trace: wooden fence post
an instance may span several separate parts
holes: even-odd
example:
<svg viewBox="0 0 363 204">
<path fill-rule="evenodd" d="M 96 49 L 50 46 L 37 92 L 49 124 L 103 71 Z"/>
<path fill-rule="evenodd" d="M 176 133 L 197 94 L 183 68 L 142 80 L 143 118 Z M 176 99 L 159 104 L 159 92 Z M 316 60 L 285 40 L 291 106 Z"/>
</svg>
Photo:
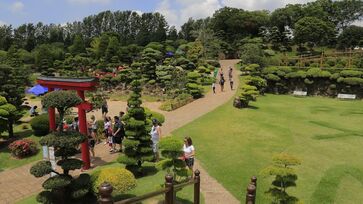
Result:
<svg viewBox="0 0 363 204">
<path fill-rule="evenodd" d="M 195 179 L 194 188 L 194 204 L 199 204 L 200 202 L 200 171 L 198 170 L 197 169 L 194 173 L 194 181 Z"/>
<path fill-rule="evenodd" d="M 247 188 L 246 199 L 246 204 L 255 204 L 255 197 L 256 187 L 252 184 L 250 183 Z"/>
<path fill-rule="evenodd" d="M 173 180 L 173 176 L 169 174 L 165 176 L 165 188 L 169 189 L 168 190 L 165 194 L 165 204 L 174 204 L 174 191 Z"/>
<path fill-rule="evenodd" d="M 113 188 L 111 184 L 105 182 L 101 184 L 99 188 L 99 192 L 100 198 L 98 199 L 98 203 L 101 204 L 113 204 L 113 200 L 112 195 Z"/>
<path fill-rule="evenodd" d="M 257 195 L 257 177 L 256 176 L 252 176 L 251 179 L 251 185 L 252 183 L 255 187 L 254 195 L 254 199 L 253 201 L 255 204 L 255 200 Z"/>
</svg>

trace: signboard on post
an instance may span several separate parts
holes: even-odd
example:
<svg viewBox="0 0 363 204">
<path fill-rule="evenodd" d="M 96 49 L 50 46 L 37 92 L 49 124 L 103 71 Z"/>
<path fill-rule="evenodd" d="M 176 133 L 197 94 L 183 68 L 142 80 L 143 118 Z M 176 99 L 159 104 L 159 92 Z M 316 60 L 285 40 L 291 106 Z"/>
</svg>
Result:
<svg viewBox="0 0 363 204">
<path fill-rule="evenodd" d="M 49 147 L 49 160 L 51 164 L 53 170 L 56 170 L 56 159 L 54 153 L 54 147 Z M 52 172 L 51 175 L 51 177 L 55 176 L 56 174 Z"/>
<path fill-rule="evenodd" d="M 43 160 L 49 160 L 49 157 L 48 146 L 42 146 L 43 154 Z"/>
</svg>

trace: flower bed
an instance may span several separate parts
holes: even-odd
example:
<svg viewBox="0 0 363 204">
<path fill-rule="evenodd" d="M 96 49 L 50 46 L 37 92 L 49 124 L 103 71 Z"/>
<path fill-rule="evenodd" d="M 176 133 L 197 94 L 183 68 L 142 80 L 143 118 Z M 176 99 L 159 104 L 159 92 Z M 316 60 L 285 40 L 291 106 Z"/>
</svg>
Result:
<svg viewBox="0 0 363 204">
<path fill-rule="evenodd" d="M 17 140 L 9 144 L 8 148 L 9 148 L 13 156 L 19 158 L 23 158 L 29 156 L 34 155 L 38 150 L 37 146 L 35 142 L 29 139 L 20 139 L 22 140 Z"/>
</svg>

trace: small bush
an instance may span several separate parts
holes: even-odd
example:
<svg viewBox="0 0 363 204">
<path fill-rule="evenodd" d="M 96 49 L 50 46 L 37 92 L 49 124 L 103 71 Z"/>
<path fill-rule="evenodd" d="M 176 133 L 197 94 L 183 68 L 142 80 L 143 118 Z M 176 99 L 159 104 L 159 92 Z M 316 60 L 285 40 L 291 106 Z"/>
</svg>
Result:
<svg viewBox="0 0 363 204">
<path fill-rule="evenodd" d="M 37 116 L 33 118 L 30 122 L 30 124 L 34 132 L 34 135 L 39 136 L 43 136 L 48 134 L 49 132 L 49 123 L 48 114 L 43 114 L 38 116 Z"/>
<path fill-rule="evenodd" d="M 193 101 L 193 96 L 189 94 L 185 93 L 183 93 L 179 95 L 174 99 L 168 100 L 163 103 L 160 107 L 161 110 L 167 111 L 171 111 L 183 106 Z"/>
<path fill-rule="evenodd" d="M 247 85 L 243 85 L 241 88 L 241 92 L 239 96 L 235 102 L 234 101 L 234 106 L 238 108 L 244 108 L 248 107 L 250 101 L 256 101 L 257 95 L 258 97 L 259 93 L 256 87 L 254 86 Z"/>
<path fill-rule="evenodd" d="M 14 156 L 18 158 L 23 158 L 29 156 L 34 155 L 38 150 L 37 146 L 35 142 L 29 139 L 24 139 L 20 140 L 17 140 L 11 143 L 8 147 L 12 154 Z"/>
<path fill-rule="evenodd" d="M 160 124 L 161 122 L 161 124 L 165 122 L 165 118 L 163 114 L 153 111 L 149 110 L 151 109 L 145 108 L 145 114 L 146 114 L 148 118 L 152 119 L 156 119 Z"/>
<path fill-rule="evenodd" d="M 105 168 L 100 170 L 93 173 L 92 178 L 92 183 L 93 189 L 95 193 L 98 193 L 98 189 L 101 184 L 105 182 L 106 182 L 110 183 L 113 187 L 113 192 L 116 194 L 120 194 L 130 190 L 136 187 L 136 180 L 133 174 L 129 171 L 123 168 L 119 167 L 111 167 L 109 168 Z"/>
</svg>

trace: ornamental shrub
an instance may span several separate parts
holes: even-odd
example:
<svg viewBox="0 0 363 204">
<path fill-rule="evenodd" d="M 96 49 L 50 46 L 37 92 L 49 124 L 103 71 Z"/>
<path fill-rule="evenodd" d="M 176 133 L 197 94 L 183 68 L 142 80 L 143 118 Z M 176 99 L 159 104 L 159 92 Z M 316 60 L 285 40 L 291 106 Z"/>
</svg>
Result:
<svg viewBox="0 0 363 204">
<path fill-rule="evenodd" d="M 159 108 L 162 110 L 167 111 L 171 111 L 181 107 L 193 101 L 194 100 L 192 95 L 185 93 L 181 93 L 183 94 L 179 94 L 176 98 L 165 101 Z"/>
<path fill-rule="evenodd" d="M 29 139 L 20 139 L 22 140 L 17 140 L 9 144 L 8 147 L 12 154 L 14 156 L 18 158 L 23 158 L 29 156 L 34 155 L 38 150 L 37 146 L 35 142 Z"/>
<path fill-rule="evenodd" d="M 298 199 L 296 197 L 289 195 L 287 189 L 291 187 L 296 187 L 296 181 L 298 177 L 294 168 L 293 167 L 300 165 L 301 161 L 297 158 L 286 153 L 281 153 L 274 156 L 272 160 L 272 164 L 264 169 L 262 170 L 261 174 L 265 176 L 273 176 L 274 178 L 269 189 L 266 193 L 270 195 L 273 199 L 274 203 L 297 203 Z"/>
<path fill-rule="evenodd" d="M 254 86 L 248 85 L 244 85 L 242 86 L 241 87 L 241 92 L 238 98 L 237 99 L 239 100 L 237 104 L 235 100 L 235 102 L 234 106 L 238 108 L 244 108 L 248 107 L 250 101 L 256 101 L 257 95 L 258 97 L 259 93 L 256 87 Z"/>
<path fill-rule="evenodd" d="M 152 145 L 151 136 L 149 135 L 150 129 L 150 124 L 148 124 L 146 115 L 145 110 L 141 105 L 142 104 L 141 97 L 141 84 L 138 80 L 134 80 L 131 84 L 133 92 L 128 100 L 128 109 L 127 113 L 124 117 L 126 138 L 124 140 L 123 144 L 125 148 L 125 154 L 120 156 L 118 159 L 119 162 L 125 164 L 128 169 L 134 169 L 136 174 L 142 173 L 142 166 L 143 162 L 148 161 L 153 161 L 154 155 L 151 146 Z"/>
<path fill-rule="evenodd" d="M 90 190 L 90 179 L 87 179 L 87 175 L 74 178 L 68 173 L 72 170 L 80 169 L 84 165 L 82 161 L 74 157 L 78 152 L 77 147 L 85 141 L 86 137 L 79 132 L 73 131 L 68 131 L 64 132 L 61 124 L 60 123 L 57 132 L 53 132 L 41 138 L 39 142 L 44 146 L 53 147 L 55 151 L 53 156 L 60 157 L 56 164 L 61 168 L 52 169 L 51 163 L 46 161 L 41 161 L 32 166 L 30 170 L 30 173 L 37 178 L 45 176 L 54 171 L 56 175 L 45 180 L 43 184 L 44 191 L 38 194 L 37 201 L 43 203 L 75 203 L 75 201 L 84 197 Z M 59 121 L 63 121 L 64 116 L 67 110 L 83 101 L 74 92 L 64 91 L 55 91 L 45 95 L 42 101 L 43 106 L 47 108 L 51 107 L 57 109 L 59 113 Z"/>
<path fill-rule="evenodd" d="M 172 136 L 167 136 L 169 137 L 164 137 L 160 142 L 161 156 L 162 154 L 163 158 L 160 162 L 157 163 L 157 167 L 167 171 L 169 173 L 173 173 L 174 181 L 179 182 L 183 181 L 188 175 L 188 170 L 186 169 L 186 165 L 182 158 L 183 154 L 183 140 L 178 139 Z"/>
<path fill-rule="evenodd" d="M 340 76 L 343 77 L 357 77 L 359 78 L 363 76 L 363 72 L 354 70 L 344 70 L 340 72 Z"/>
<path fill-rule="evenodd" d="M 93 173 L 91 178 L 93 191 L 98 194 L 98 189 L 101 184 L 105 182 L 106 182 L 110 183 L 113 187 L 113 193 L 117 194 L 121 194 L 126 192 L 136 187 L 136 180 L 133 174 L 129 171 L 121 167 L 108 167 L 110 168 L 105 168 L 100 170 Z"/>
<path fill-rule="evenodd" d="M 188 91 L 193 97 L 194 98 L 200 98 L 203 94 L 203 87 L 200 85 L 199 80 L 200 76 L 201 78 L 201 74 L 196 72 L 189 72 L 187 75 L 188 83 L 186 85 Z"/>
<path fill-rule="evenodd" d="M 145 113 L 148 119 L 153 120 L 151 119 L 156 119 L 160 124 L 161 122 L 161 124 L 165 122 L 165 118 L 163 114 L 153 111 L 149 110 L 151 109 L 145 108 Z"/>
<path fill-rule="evenodd" d="M 49 121 L 48 114 L 43 114 L 35 117 L 30 121 L 30 124 L 34 132 L 34 135 L 39 136 L 43 136 L 48 134 L 49 132 Z"/>
<path fill-rule="evenodd" d="M 261 93 L 263 93 L 265 88 L 267 87 L 267 83 L 266 80 L 258 76 L 246 76 L 245 78 L 244 76 L 244 80 L 247 85 L 255 86 L 260 92 Z"/>
</svg>

